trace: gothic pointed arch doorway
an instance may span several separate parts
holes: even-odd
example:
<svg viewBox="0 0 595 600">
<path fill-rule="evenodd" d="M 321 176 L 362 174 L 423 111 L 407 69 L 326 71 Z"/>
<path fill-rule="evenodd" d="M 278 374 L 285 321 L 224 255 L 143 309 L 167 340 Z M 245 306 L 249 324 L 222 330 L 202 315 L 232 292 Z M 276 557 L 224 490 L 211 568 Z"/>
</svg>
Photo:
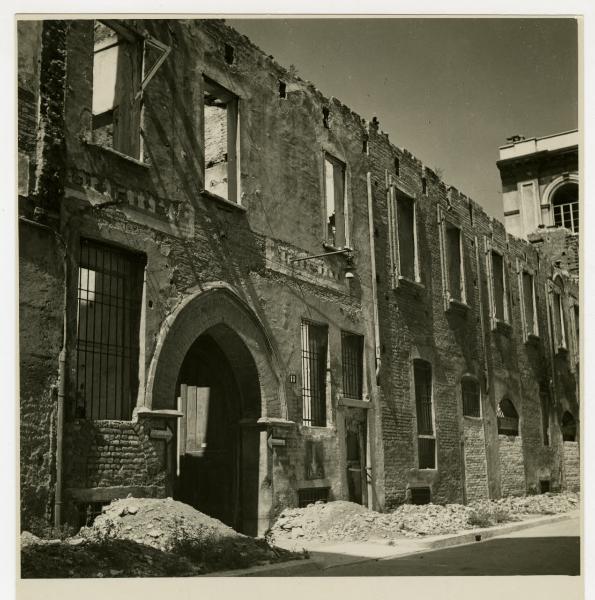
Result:
<svg viewBox="0 0 595 600">
<path fill-rule="evenodd" d="M 137 409 L 161 414 L 177 409 L 181 415 L 176 443 L 176 460 L 170 472 L 175 498 L 187 503 L 246 534 L 262 535 L 270 525 L 273 510 L 272 493 L 272 458 L 267 446 L 267 422 L 286 418 L 285 394 L 277 352 L 257 314 L 231 286 L 221 282 L 204 285 L 183 300 L 162 324 L 149 367 L 143 405 Z"/>
<path fill-rule="evenodd" d="M 179 372 L 177 387 L 178 407 L 183 414 L 180 424 L 178 446 L 179 460 L 174 489 L 174 497 L 240 531 L 256 534 L 253 526 L 257 519 L 258 499 L 259 439 L 251 426 L 260 416 L 260 395 L 257 369 L 251 355 L 237 334 L 226 325 L 219 324 L 202 333 L 189 348 Z"/>
</svg>

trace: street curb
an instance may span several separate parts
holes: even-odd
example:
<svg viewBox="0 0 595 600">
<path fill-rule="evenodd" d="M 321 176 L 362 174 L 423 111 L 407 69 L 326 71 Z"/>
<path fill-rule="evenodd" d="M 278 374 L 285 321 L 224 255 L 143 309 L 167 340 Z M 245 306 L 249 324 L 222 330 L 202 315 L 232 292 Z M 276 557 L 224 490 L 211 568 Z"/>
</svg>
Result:
<svg viewBox="0 0 595 600">
<path fill-rule="evenodd" d="M 263 575 L 268 576 L 275 573 L 279 573 L 279 576 L 298 575 L 302 572 L 311 572 L 322 568 L 318 562 L 310 558 L 297 559 L 273 565 L 268 564 L 264 565 L 259 565 L 242 569 L 231 570 L 208 573 L 199 577 L 232 577 L 255 576 Z"/>
<path fill-rule="evenodd" d="M 408 549 L 403 552 L 396 552 L 387 556 L 377 557 L 354 556 L 352 561 L 348 558 L 338 564 L 324 566 L 324 560 L 313 558 L 293 560 L 273 565 L 261 565 L 244 569 L 221 571 L 202 575 L 202 577 L 291 576 L 298 576 L 305 573 L 311 574 L 315 572 L 367 562 L 384 561 L 429 551 L 484 541 L 505 534 L 532 528 L 538 526 L 576 518 L 581 514 L 579 510 L 571 512 L 544 516 L 487 528 L 478 528 L 454 534 L 447 534 L 424 539 L 414 538 L 409 541 L 417 545 L 417 549 Z M 480 536 L 479 541 L 475 536 Z"/>
<path fill-rule="evenodd" d="M 386 560 L 415 553 L 474 543 L 487 540 L 502 535 L 532 528 L 536 526 L 548 524 L 571 519 L 580 516 L 580 510 L 554 515 L 549 515 L 487 528 L 480 528 L 469 530 L 455 534 L 449 534 L 442 536 L 437 536 L 420 540 L 420 549 L 415 551 L 401 554 L 397 553 L 393 555 L 374 560 Z M 476 536 L 480 536 L 478 540 Z"/>
</svg>

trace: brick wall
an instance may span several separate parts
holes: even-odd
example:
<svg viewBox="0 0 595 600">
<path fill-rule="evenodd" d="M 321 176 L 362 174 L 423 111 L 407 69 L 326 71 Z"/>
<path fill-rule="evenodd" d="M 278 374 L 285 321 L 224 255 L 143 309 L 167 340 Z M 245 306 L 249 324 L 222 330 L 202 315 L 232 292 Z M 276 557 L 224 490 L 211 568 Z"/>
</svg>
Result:
<svg viewBox="0 0 595 600">
<path fill-rule="evenodd" d="M 565 488 L 571 491 L 580 491 L 580 467 L 579 444 L 578 442 L 573 442 L 567 441 L 563 443 L 564 469 Z"/>
<path fill-rule="evenodd" d="M 525 472 L 523 456 L 522 439 L 518 436 L 514 437 L 502 435 L 498 435 L 498 451 L 500 466 L 500 477 L 501 493 L 503 497 L 510 496 L 524 495 L 526 493 Z"/>
<path fill-rule="evenodd" d="M 464 418 L 464 450 L 465 472 L 465 497 L 468 502 L 489 498 L 488 480 L 484 428 L 482 419 Z"/>
<path fill-rule="evenodd" d="M 144 253 L 147 259 L 144 319 L 141 334 L 139 402 L 173 408 L 174 397 L 147 398 L 143 395 L 159 337 L 169 326 L 168 319 L 183 300 L 217 281 L 228 285 L 258 320 L 277 368 L 278 384 L 265 391 L 266 414 L 292 421 L 285 446 L 270 451 L 266 483 L 273 492 L 274 510 L 297 501 L 297 489 L 311 485 L 304 477 L 305 444 L 311 440 L 321 443 L 325 473 L 314 484 L 329 486 L 332 498 L 346 498 L 342 399 L 341 330 L 365 336 L 364 389 L 373 406 L 369 433 L 377 508 L 388 508 L 406 500 L 410 486 L 430 485 L 434 502 L 463 501 L 465 472 L 469 495 L 498 496 L 517 484 L 503 476 L 496 424 L 496 406 L 505 394 L 511 396 L 523 419 L 523 445 L 513 444 L 514 456 L 531 471 L 550 469 L 554 474 L 561 461 L 558 445 L 544 451 L 539 436 L 539 392 L 551 380 L 545 287 L 552 271 L 533 245 L 512 238 L 474 202 L 444 182 L 411 153 L 393 145 L 375 122 L 369 124 L 337 100 L 324 97 L 318 90 L 266 56 L 248 40 L 219 21 L 127 21 L 132 28 L 141 27 L 174 49 L 144 91 L 145 165 L 90 143 L 94 24 L 90 21 L 56 22 L 47 27 L 45 60 L 58 59 L 42 83 L 44 116 L 51 130 L 64 120 L 56 146 L 44 144 L 41 183 L 45 196 L 61 202 L 62 231 L 69 249 L 68 314 L 76 315 L 78 247 L 83 236 Z M 77 485 L 119 489 L 128 478 L 156 489 L 164 484 L 137 424 L 101 425 L 105 432 L 95 432 L 93 424 L 80 424 L 70 433 L 69 476 Z M 240 98 L 240 208 L 199 193 L 205 186 L 202 101 L 204 96 L 202 72 Z M 329 326 L 330 363 L 327 429 L 301 427 L 301 360 L 300 323 L 306 318 Z M 323 163 L 325 151 L 346 164 L 345 193 L 355 259 L 354 279 L 345 280 L 346 261 L 343 255 L 296 263 L 292 259 L 325 252 Z M 416 201 L 420 282 L 391 284 L 386 173 Z M 415 357 L 432 363 L 434 425 L 437 449 L 437 469 L 417 469 L 415 403 L 410 365 Z M 462 230 L 467 307 L 445 305 L 437 207 Z M 510 278 L 511 324 L 490 328 L 485 238 L 504 255 Z M 481 429 L 464 428 L 460 388 L 463 375 L 475 376 L 481 387 L 487 481 L 479 476 L 484 459 L 464 455 L 460 440 L 479 450 Z M 540 338 L 532 344 L 524 342 L 516 262 L 535 270 Z M 367 191 L 367 173 L 371 178 L 380 326 L 380 388 L 375 381 L 373 308 Z M 566 405 L 577 404 L 575 378 L 560 356 L 555 391 L 563 388 Z M 72 419 L 75 367 L 72 357 L 68 367 L 67 418 Z M 72 356 L 76 341 L 75 318 L 67 321 L 67 343 Z M 39 402 L 48 389 L 30 394 L 48 420 L 52 404 Z M 224 44 L 235 46 L 234 64 L 225 63 Z M 278 98 L 277 80 L 287 83 L 287 98 Z M 33 294 L 33 277 L 25 279 L 24 296 Z M 61 335 L 61 322 L 51 323 L 52 335 Z M 27 427 L 34 428 L 39 418 L 29 414 Z M 323 123 L 323 109 L 329 110 L 328 127 Z M 56 377 L 47 363 L 46 378 Z M 130 474 L 140 458 L 143 468 Z M 77 65 L 63 73 L 64 64 Z"/>
</svg>

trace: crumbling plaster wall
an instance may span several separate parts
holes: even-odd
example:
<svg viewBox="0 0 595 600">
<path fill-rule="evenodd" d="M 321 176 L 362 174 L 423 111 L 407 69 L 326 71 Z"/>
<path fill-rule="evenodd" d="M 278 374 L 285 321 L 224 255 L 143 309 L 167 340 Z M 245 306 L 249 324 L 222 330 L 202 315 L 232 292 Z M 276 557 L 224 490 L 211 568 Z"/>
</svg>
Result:
<svg viewBox="0 0 595 600">
<path fill-rule="evenodd" d="M 20 411 L 20 467 L 21 526 L 27 528 L 34 517 L 50 519 L 53 513 L 53 497 L 55 481 L 55 431 L 58 377 L 58 357 L 62 343 L 63 303 L 63 263 L 60 245 L 51 232 L 23 222 L 19 228 L 19 317 Z"/>
<path fill-rule="evenodd" d="M 145 90 L 143 134 L 146 161 L 142 164 L 89 143 L 92 61 L 89 55 L 92 27 L 88 22 L 73 21 L 68 33 L 68 53 L 77 60 L 77 69 L 68 72 L 66 108 L 68 171 L 63 217 L 73 255 L 72 274 L 76 280 L 76 253 L 80 237 L 100 239 L 146 253 L 147 261 L 143 363 L 146 377 L 163 321 L 186 295 L 209 282 L 220 281 L 230 284 L 262 321 L 278 352 L 287 394 L 292 403 L 287 418 L 301 422 L 301 374 L 300 319 L 314 317 L 329 324 L 333 397 L 328 428 L 298 429 L 286 452 L 293 452 L 290 469 L 282 456 L 285 450 L 277 448 L 277 496 L 296 499 L 296 487 L 308 484 L 301 475 L 305 439 L 318 438 L 324 443 L 326 462 L 325 477 L 334 497 L 346 497 L 345 475 L 337 465 L 342 445 L 340 426 L 341 412 L 336 407 L 340 393 L 340 330 L 356 331 L 366 337 L 368 392 L 373 395 L 373 332 L 366 187 L 367 156 L 362 152 L 365 130 L 363 120 L 335 100 L 327 100 L 308 83 L 291 76 L 237 33 L 218 22 L 130 22 L 131 27 L 143 28 L 172 47 L 172 54 Z M 201 110 L 202 73 L 240 98 L 240 208 L 202 194 Z M 324 252 L 323 149 L 346 163 L 346 192 L 356 265 L 355 278 L 349 283 L 344 279 L 345 257 L 331 257 L 327 262 L 292 264 L 290 258 Z M 235 45 L 235 63 L 228 66 L 223 57 L 224 42 Z M 287 80 L 287 98 L 278 97 L 278 79 Z M 323 125 L 322 107 L 330 106 L 330 130 Z M 299 374 L 297 385 L 285 382 L 289 373 Z M 115 202 L 119 205 L 93 208 L 89 203 Z M 76 289 L 70 288 L 70 307 L 76 307 Z M 70 323 L 69 340 L 73 345 L 77 327 Z"/>
</svg>

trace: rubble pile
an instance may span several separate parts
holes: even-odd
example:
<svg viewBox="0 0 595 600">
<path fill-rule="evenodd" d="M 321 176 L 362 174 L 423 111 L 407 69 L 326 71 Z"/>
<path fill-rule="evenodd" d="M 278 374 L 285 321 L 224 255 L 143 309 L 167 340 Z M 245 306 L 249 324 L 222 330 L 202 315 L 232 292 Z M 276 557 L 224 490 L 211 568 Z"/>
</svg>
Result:
<svg viewBox="0 0 595 600">
<path fill-rule="evenodd" d="M 570 492 L 554 493 L 548 492 L 543 494 L 523 497 L 508 497 L 490 502 L 507 510 L 512 514 L 557 514 L 577 510 L 579 506 L 580 499 L 577 493 Z"/>
<path fill-rule="evenodd" d="M 22 535 L 22 577 L 95 577 L 184 576 L 200 574 L 218 570 L 243 568 L 259 564 L 272 563 L 299 557 L 293 553 L 271 546 L 267 541 L 246 536 L 185 504 L 170 499 L 148 499 L 129 498 L 113 502 L 104 509 L 91 526 L 82 528 L 76 536 L 63 540 L 42 540 L 25 531 Z"/>
<path fill-rule="evenodd" d="M 378 513 L 352 502 L 338 501 L 327 503 L 318 502 L 305 508 L 284 509 L 271 529 L 268 536 L 271 541 L 291 547 L 299 546 L 299 542 L 362 541 L 383 539 L 389 542 L 399 538 L 454 533 L 475 528 L 490 527 L 501 523 L 520 520 L 527 515 L 564 513 L 578 508 L 578 496 L 572 493 L 548 494 L 525 497 L 510 497 L 494 501 L 488 500 L 473 502 L 468 505 L 452 504 L 443 505 L 429 504 L 421 505 L 403 504 L 391 513 Z"/>
</svg>

